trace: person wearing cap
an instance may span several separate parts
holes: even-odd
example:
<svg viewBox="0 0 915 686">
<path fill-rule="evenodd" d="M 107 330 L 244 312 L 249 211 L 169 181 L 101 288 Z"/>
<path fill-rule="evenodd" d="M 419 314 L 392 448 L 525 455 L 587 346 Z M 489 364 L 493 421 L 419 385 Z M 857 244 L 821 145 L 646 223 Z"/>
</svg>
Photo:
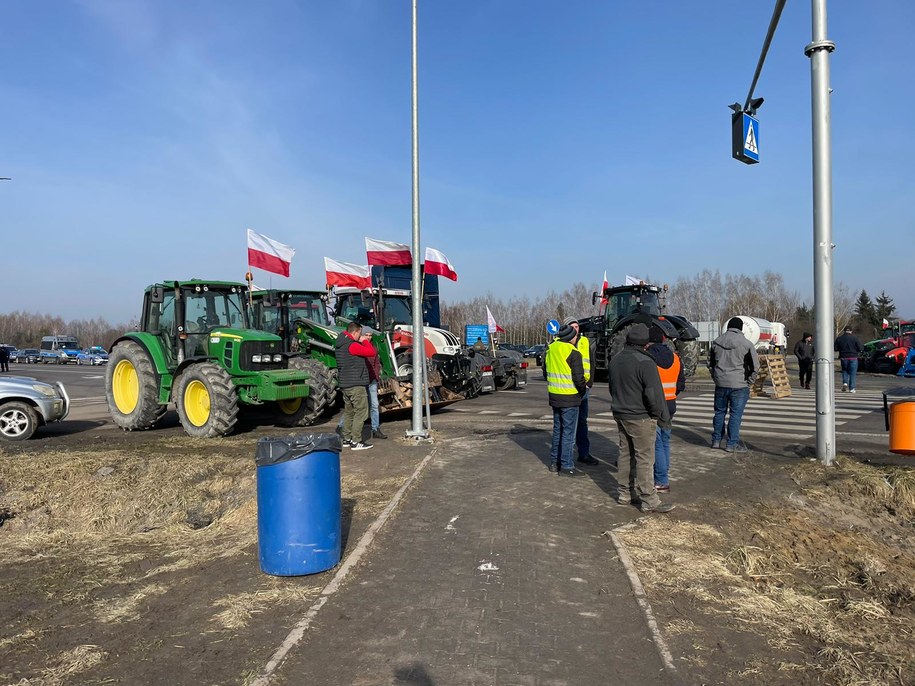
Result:
<svg viewBox="0 0 915 686">
<path fill-rule="evenodd" d="M 748 450 L 740 441 L 739 433 L 744 410 L 749 399 L 750 387 L 757 377 L 760 366 L 758 355 L 754 347 L 742 333 L 743 323 L 740 317 L 732 317 L 727 324 L 727 330 L 712 342 L 709 355 L 709 367 L 715 384 L 713 429 L 711 440 L 711 448 L 719 447 L 728 452 L 744 453 Z M 725 433 L 725 419 L 727 415 L 727 429 Z"/>
<path fill-rule="evenodd" d="M 859 355 L 863 351 L 863 347 L 859 339 L 854 335 L 850 326 L 845 326 L 844 333 L 835 340 L 834 348 L 839 354 L 843 384 L 841 391 L 846 392 L 856 393 L 856 378 L 858 366 Z"/>
<path fill-rule="evenodd" d="M 665 343 L 666 337 L 659 325 L 651 324 L 649 328 L 649 345 L 647 352 L 657 365 L 664 395 L 670 415 L 671 423 L 676 410 L 676 396 L 685 389 L 685 378 L 680 357 Z M 656 429 L 654 473 L 654 482 L 656 490 L 660 493 L 670 492 L 669 477 L 671 426 L 663 426 L 659 423 Z"/>
<path fill-rule="evenodd" d="M 670 416 L 657 366 L 646 350 L 650 344 L 648 327 L 642 323 L 636 323 L 628 330 L 624 350 L 612 357 L 609 366 L 609 385 L 612 402 L 612 412 L 619 431 L 619 456 L 617 463 L 618 503 L 622 505 L 638 504 L 643 513 L 668 513 L 674 506 L 660 500 L 654 484 L 654 470 L 656 431 L 657 425 L 670 426 Z"/>
<path fill-rule="evenodd" d="M 588 433 L 589 395 L 593 383 L 591 375 L 591 350 L 593 342 L 585 336 L 581 334 L 578 320 L 574 317 L 568 317 L 561 323 L 572 327 L 577 335 L 573 343 L 582 356 L 582 362 L 587 389 L 581 401 L 578 416 L 575 441 L 578 454 L 577 463 L 591 466 L 598 465 L 599 461 L 590 453 L 590 439 Z"/>
<path fill-rule="evenodd" d="M 810 383 L 812 376 L 812 370 L 814 359 L 814 347 L 812 343 L 812 334 L 805 332 L 801 340 L 796 343 L 794 350 L 794 354 L 797 358 L 799 367 L 799 380 L 801 388 L 810 389 Z"/>
<path fill-rule="evenodd" d="M 550 406 L 553 410 L 553 430 L 550 455 L 549 471 L 570 477 L 575 474 L 572 458 L 572 449 L 575 437 L 579 407 L 587 389 L 582 361 L 582 356 L 573 343 L 577 335 L 575 330 L 569 325 L 563 325 L 558 331 L 553 342 L 547 348 L 544 358 L 543 374 L 546 380 Z"/>
</svg>

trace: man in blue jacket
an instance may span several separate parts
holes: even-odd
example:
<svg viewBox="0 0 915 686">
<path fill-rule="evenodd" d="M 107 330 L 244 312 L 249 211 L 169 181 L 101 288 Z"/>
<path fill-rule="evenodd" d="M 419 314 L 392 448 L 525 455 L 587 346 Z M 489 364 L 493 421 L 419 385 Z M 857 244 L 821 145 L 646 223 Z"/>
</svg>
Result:
<svg viewBox="0 0 915 686">
<path fill-rule="evenodd" d="M 842 391 L 856 393 L 856 379 L 859 356 L 863 349 L 861 342 L 852 332 L 851 327 L 846 326 L 843 334 L 836 339 L 834 348 L 839 354 L 843 382 Z"/>
</svg>

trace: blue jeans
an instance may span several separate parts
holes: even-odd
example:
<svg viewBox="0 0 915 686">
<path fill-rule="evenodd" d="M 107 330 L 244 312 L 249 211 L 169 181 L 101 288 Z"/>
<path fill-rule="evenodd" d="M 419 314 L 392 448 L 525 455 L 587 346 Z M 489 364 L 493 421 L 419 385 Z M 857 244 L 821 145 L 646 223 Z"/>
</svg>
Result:
<svg viewBox="0 0 915 686">
<path fill-rule="evenodd" d="M 573 469 L 572 449 L 578 420 L 579 406 L 563 408 L 553 408 L 553 429 L 550 456 L 551 463 L 559 463 L 561 469 Z"/>
<path fill-rule="evenodd" d="M 579 459 L 586 457 L 590 454 L 590 440 L 588 434 L 588 419 L 589 405 L 588 401 L 590 392 L 589 388 L 582 399 L 579 408 L 576 430 L 575 440 L 578 452 Z"/>
<path fill-rule="evenodd" d="M 367 388 L 368 392 L 369 413 L 372 431 L 377 431 L 380 426 L 379 404 L 378 397 L 378 381 L 371 381 Z M 342 412 L 338 424 L 338 428 L 342 428 L 344 420 Z"/>
<path fill-rule="evenodd" d="M 669 486 L 669 481 L 670 448 L 671 428 L 666 428 L 657 427 L 656 431 L 654 473 L 654 482 L 655 486 Z"/>
<path fill-rule="evenodd" d="M 750 387 L 734 388 L 715 387 L 714 410 L 712 444 L 718 444 L 722 438 L 727 438 L 727 445 L 733 447 L 739 443 L 739 434 L 743 413 L 749 398 Z M 724 431 L 725 415 L 729 411 L 729 415 L 726 435 Z"/>
<path fill-rule="evenodd" d="M 856 357 L 852 359 L 840 359 L 842 378 L 843 384 L 847 384 L 850 391 L 856 388 L 856 377 L 859 361 Z"/>
</svg>

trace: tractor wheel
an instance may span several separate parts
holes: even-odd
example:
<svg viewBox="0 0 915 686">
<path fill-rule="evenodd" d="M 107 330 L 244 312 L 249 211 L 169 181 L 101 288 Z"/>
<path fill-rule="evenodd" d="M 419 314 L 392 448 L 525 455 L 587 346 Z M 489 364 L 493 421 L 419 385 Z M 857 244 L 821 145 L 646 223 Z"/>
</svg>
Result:
<svg viewBox="0 0 915 686">
<path fill-rule="evenodd" d="M 0 434 L 4 439 L 12 441 L 20 441 L 29 439 L 37 429 L 39 422 L 37 414 L 34 408 L 26 402 L 12 401 L 0 405 Z"/>
<path fill-rule="evenodd" d="M 328 368 L 322 362 L 310 358 L 294 357 L 289 359 L 289 368 L 304 371 L 309 374 L 309 395 L 304 398 L 297 398 L 278 401 L 278 416 L 277 423 L 283 426 L 307 426 L 315 423 L 332 401 L 335 390 Z"/>
<path fill-rule="evenodd" d="M 680 356 L 684 377 L 687 378 L 691 377 L 695 374 L 699 360 L 699 344 L 698 340 L 678 340 L 676 344 L 677 352 Z"/>
<path fill-rule="evenodd" d="M 159 381 L 149 356 L 140 344 L 129 340 L 118 343 L 111 352 L 106 372 L 106 395 L 109 411 L 115 424 L 127 431 L 153 429 L 167 409 L 165 405 L 159 403 Z"/>
<path fill-rule="evenodd" d="M 612 336 L 608 349 L 608 356 L 607 361 L 609 370 L 609 363 L 613 358 L 624 350 L 626 343 L 626 338 L 630 329 L 636 324 L 628 324 L 617 331 L 617 333 Z"/>
<path fill-rule="evenodd" d="M 237 422 L 239 409 L 236 390 L 229 374 L 222 368 L 211 362 L 202 362 L 190 366 L 183 371 L 177 381 L 174 392 L 180 422 L 188 435 L 197 438 L 209 438 L 225 436 L 231 433 Z"/>
<path fill-rule="evenodd" d="M 506 374 L 500 377 L 500 381 L 496 383 L 497 390 L 501 391 L 514 389 L 516 385 L 516 379 L 515 375 L 511 374 Z"/>
<path fill-rule="evenodd" d="M 397 353 L 395 360 L 396 370 L 396 376 L 400 377 L 407 376 L 412 378 L 413 370 L 413 356 L 412 351 Z"/>
</svg>

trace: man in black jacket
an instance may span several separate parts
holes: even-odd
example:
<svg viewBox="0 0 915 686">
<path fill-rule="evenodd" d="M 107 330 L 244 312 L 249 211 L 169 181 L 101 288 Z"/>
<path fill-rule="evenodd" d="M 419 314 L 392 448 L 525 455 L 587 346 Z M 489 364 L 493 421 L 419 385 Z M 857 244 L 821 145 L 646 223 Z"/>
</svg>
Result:
<svg viewBox="0 0 915 686">
<path fill-rule="evenodd" d="M 812 334 L 805 332 L 801 340 L 797 342 L 794 349 L 794 353 L 797 358 L 799 367 L 799 381 L 802 388 L 810 389 L 810 383 L 812 376 L 812 370 L 814 359 L 814 347 L 812 343 Z"/>
<path fill-rule="evenodd" d="M 643 513 L 668 513 L 674 506 L 660 501 L 654 485 L 654 452 L 657 426 L 670 428 L 671 420 L 656 363 L 646 352 L 649 342 L 649 333 L 647 325 L 639 323 L 632 326 L 628 333 L 624 350 L 612 358 L 609 367 L 609 381 L 613 415 L 618 427 L 620 453 L 617 463 L 618 503 L 625 505 L 638 501 Z"/>
</svg>

